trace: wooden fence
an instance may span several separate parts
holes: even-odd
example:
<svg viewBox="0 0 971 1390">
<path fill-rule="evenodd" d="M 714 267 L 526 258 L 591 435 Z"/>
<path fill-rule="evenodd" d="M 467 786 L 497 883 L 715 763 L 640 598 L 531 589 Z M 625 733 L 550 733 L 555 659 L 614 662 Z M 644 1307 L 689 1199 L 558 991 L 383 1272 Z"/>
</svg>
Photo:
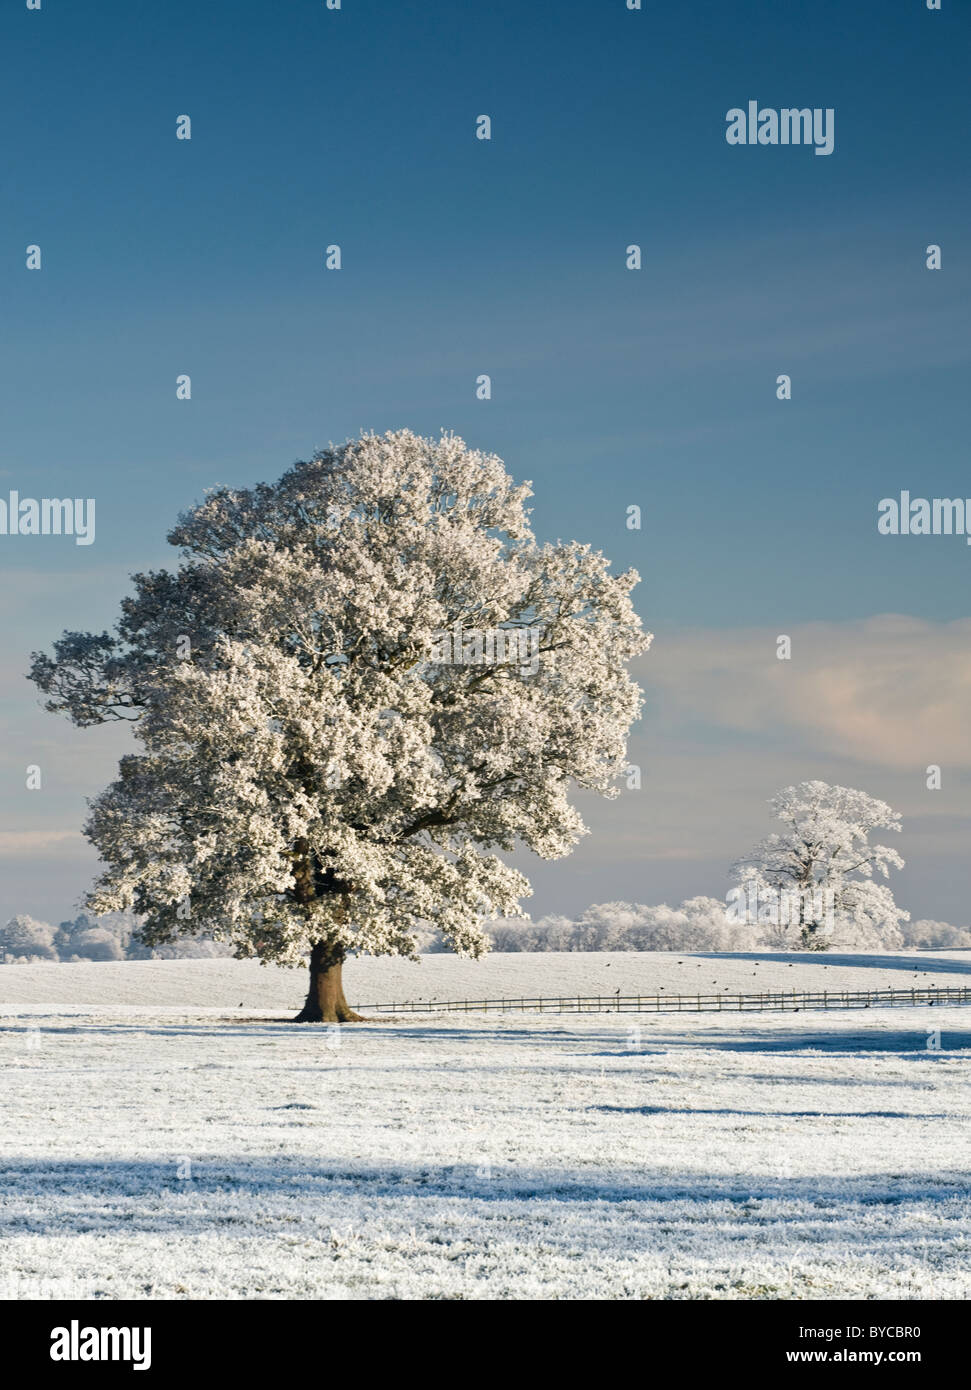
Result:
<svg viewBox="0 0 971 1390">
<path fill-rule="evenodd" d="M 668 1013 L 742 1011 L 798 1011 L 808 1009 L 834 1009 L 955 1004 L 971 1004 L 971 987 L 931 987 L 909 989 L 863 990 L 788 991 L 736 994 L 675 994 L 556 997 L 527 997 L 483 1000 L 413 1001 L 356 1005 L 361 1010 L 399 1013 L 454 1012 L 503 1012 L 526 1011 L 561 1013 L 619 1013 L 642 1012 Z"/>
</svg>

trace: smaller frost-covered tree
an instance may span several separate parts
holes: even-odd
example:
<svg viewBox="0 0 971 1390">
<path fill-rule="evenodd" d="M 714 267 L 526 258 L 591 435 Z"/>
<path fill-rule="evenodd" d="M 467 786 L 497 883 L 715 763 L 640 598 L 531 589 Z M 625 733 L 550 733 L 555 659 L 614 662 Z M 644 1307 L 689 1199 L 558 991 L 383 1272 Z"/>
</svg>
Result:
<svg viewBox="0 0 971 1390">
<path fill-rule="evenodd" d="M 56 961 L 58 957 L 54 944 L 54 927 L 22 913 L 10 919 L 0 930 L 0 957 L 21 960 L 39 959 Z"/>
<path fill-rule="evenodd" d="M 730 894 L 736 914 L 744 903 L 746 919 L 787 927 L 804 949 L 826 950 L 836 935 L 847 943 L 862 945 L 900 945 L 900 924 L 910 915 L 897 907 L 888 884 L 877 882 L 877 877 L 888 878 L 890 867 L 902 868 L 904 861 L 893 848 L 869 843 L 874 829 L 900 830 L 900 816 L 886 804 L 861 791 L 814 781 L 808 781 L 782 789 L 769 803 L 786 829 L 765 838 L 732 868 L 739 887 Z"/>
</svg>

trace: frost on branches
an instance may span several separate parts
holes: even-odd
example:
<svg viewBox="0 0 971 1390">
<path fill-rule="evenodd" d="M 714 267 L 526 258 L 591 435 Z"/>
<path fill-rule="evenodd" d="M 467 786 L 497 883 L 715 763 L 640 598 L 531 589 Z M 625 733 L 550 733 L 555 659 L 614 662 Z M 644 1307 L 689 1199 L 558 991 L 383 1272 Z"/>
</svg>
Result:
<svg viewBox="0 0 971 1390">
<path fill-rule="evenodd" d="M 477 957 L 487 946 L 484 919 L 518 914 L 529 882 L 494 853 L 524 845 L 546 859 L 566 855 L 586 830 L 568 798 L 570 783 L 612 797 L 642 696 L 625 666 L 650 644 L 629 599 L 638 574 L 611 575 L 605 557 L 581 544 L 537 545 L 528 525 L 528 485 L 515 486 L 497 457 L 469 449 L 454 435 L 429 440 L 403 430 L 326 449 L 269 484 L 239 491 L 221 487 L 182 517 L 167 539 L 182 550 L 179 569 L 135 575 L 114 634 L 65 633 L 50 656 L 35 653 L 30 676 L 47 696 L 46 706 L 83 726 L 129 719 L 143 751 L 121 758 L 118 778 L 94 802 L 85 830 L 107 866 L 87 899 L 95 913 L 132 909 L 148 919 L 140 934 L 149 946 L 201 929 L 232 943 L 238 956 L 295 964 L 311 952 L 311 987 L 301 1019 L 348 1020 L 339 967 L 348 953 L 415 954 L 415 926 L 440 930 L 456 952 Z M 526 633 L 538 641 L 538 663 L 524 667 L 513 639 L 449 662 L 434 657 L 444 631 Z"/>
<path fill-rule="evenodd" d="M 876 877 L 888 878 L 890 867 L 902 868 L 904 861 L 894 849 L 869 843 L 869 834 L 878 828 L 900 832 L 900 816 L 886 804 L 858 790 L 809 781 L 783 789 L 769 803 L 786 828 L 782 834 L 771 834 L 734 866 L 733 874 L 740 887 L 733 891 L 736 912 L 744 900 L 747 919 L 771 923 L 793 936 L 806 949 L 824 950 L 837 938 L 842 944 L 898 946 L 902 943 L 900 924 L 910 916 L 896 906 L 889 885 L 875 881 Z"/>
</svg>

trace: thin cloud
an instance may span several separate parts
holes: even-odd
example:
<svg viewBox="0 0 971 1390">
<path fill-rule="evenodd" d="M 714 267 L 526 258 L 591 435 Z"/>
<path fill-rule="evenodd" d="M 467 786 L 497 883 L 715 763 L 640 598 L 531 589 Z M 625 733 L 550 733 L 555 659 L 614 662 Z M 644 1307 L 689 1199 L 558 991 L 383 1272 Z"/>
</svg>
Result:
<svg viewBox="0 0 971 1390">
<path fill-rule="evenodd" d="M 764 629 L 700 630 L 658 638 L 639 674 L 655 695 L 667 720 L 698 720 L 716 730 L 795 740 L 802 750 L 892 769 L 916 768 L 935 763 L 952 768 L 971 768 L 971 726 L 966 715 L 971 701 L 971 619 L 937 623 L 893 614 L 847 623 L 814 623 L 790 628 L 792 659 L 776 659 L 776 633 Z"/>
<path fill-rule="evenodd" d="M 50 851 L 65 845 L 80 847 L 86 843 L 78 830 L 52 830 L 40 829 L 20 831 L 0 831 L 0 858 L 18 858 L 44 856 Z"/>
</svg>

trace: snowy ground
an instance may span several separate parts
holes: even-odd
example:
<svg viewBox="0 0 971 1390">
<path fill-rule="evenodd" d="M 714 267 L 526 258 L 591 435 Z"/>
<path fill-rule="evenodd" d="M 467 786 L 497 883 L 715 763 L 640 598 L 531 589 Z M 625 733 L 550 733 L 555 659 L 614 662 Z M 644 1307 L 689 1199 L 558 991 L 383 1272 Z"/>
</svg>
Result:
<svg viewBox="0 0 971 1390">
<path fill-rule="evenodd" d="M 965 1298 L 971 1297 L 968 1170 L 971 1156 L 971 1008 L 905 1009 L 861 1013 L 655 1016 L 425 1015 L 337 1028 L 303 1027 L 241 1009 L 121 1005 L 80 1008 L 8 1005 L 0 1021 L 2 1095 L 0 1296 L 114 1298 L 860 1298 Z M 164 981 L 173 966 L 148 963 L 122 968 Z M 51 980 L 78 975 L 83 966 L 47 966 Z M 179 967 L 187 980 L 208 961 Z"/>
<path fill-rule="evenodd" d="M 959 986 L 971 984 L 971 951 L 887 953 L 867 955 L 761 953 L 686 955 L 671 953 L 604 953 L 494 954 L 479 961 L 462 960 L 450 955 L 428 955 L 419 964 L 398 958 L 362 958 L 349 961 L 344 970 L 346 992 L 352 1003 L 368 1003 L 545 996 L 676 993 L 765 992 L 778 990 L 905 989 L 922 986 Z M 18 965 L 0 966 L 0 1014 L 4 1005 L 63 1004 L 206 1005 L 297 1010 L 306 991 L 306 972 L 225 959 L 208 960 Z"/>
</svg>

